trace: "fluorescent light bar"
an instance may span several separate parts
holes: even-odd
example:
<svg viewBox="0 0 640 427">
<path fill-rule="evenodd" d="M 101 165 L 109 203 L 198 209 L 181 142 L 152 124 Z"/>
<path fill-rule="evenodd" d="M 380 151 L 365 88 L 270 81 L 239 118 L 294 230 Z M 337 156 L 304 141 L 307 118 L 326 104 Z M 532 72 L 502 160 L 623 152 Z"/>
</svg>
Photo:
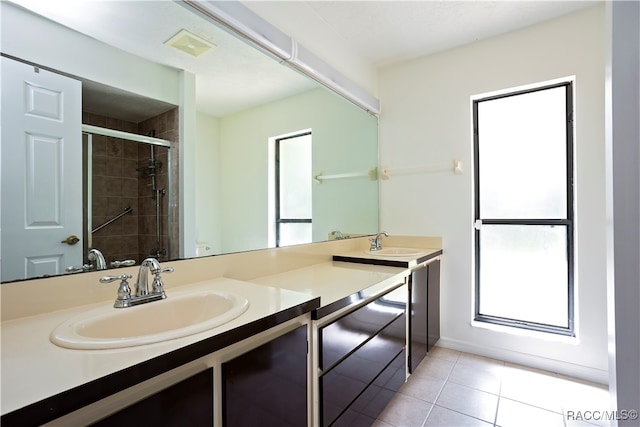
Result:
<svg viewBox="0 0 640 427">
<path fill-rule="evenodd" d="M 325 86 L 331 89 L 372 114 L 380 114 L 380 104 L 379 100 L 371 95 L 352 81 L 347 78 L 307 49 L 296 43 L 294 50 L 294 55 L 292 59 L 288 61 L 294 68 L 298 69 Z"/>
<path fill-rule="evenodd" d="M 311 52 L 238 1 L 192 0 L 182 0 L 182 2 L 199 13 L 206 18 L 212 20 L 241 35 L 278 58 L 287 62 L 293 67 L 372 114 L 380 114 L 380 104 L 379 100 L 354 83 Z"/>
<path fill-rule="evenodd" d="M 183 0 L 183 2 L 199 12 L 206 18 L 212 19 L 217 22 L 250 40 L 281 59 L 287 60 L 292 57 L 293 41 L 290 37 L 275 27 L 238 1 Z"/>
</svg>

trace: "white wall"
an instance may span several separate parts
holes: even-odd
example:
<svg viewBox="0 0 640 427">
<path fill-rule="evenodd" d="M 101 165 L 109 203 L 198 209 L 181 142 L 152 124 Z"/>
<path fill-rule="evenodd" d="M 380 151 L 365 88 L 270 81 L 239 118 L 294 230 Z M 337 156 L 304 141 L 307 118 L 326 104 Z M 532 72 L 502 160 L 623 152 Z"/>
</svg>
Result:
<svg viewBox="0 0 640 427">
<path fill-rule="evenodd" d="M 465 174 L 440 173 L 400 176 L 381 182 L 381 227 L 394 234 L 439 235 L 443 238 L 441 313 L 441 345 L 607 382 L 607 354 L 605 262 L 604 115 L 604 62 L 605 20 L 604 7 L 596 7 L 565 17 L 481 42 L 382 69 L 379 76 L 382 113 L 380 120 L 380 142 L 381 164 L 394 168 L 413 167 L 464 159 Z M 575 74 L 576 162 L 576 303 L 577 339 L 568 341 L 549 339 L 544 336 L 528 336 L 472 326 L 473 306 L 473 190 L 471 112 L 471 95 L 555 79 Z"/>
</svg>

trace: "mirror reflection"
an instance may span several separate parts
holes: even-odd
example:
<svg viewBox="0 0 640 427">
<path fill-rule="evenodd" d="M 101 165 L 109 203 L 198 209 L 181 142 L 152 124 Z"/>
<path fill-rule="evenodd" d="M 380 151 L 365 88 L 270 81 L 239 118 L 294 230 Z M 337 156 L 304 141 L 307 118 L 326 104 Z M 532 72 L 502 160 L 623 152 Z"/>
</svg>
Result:
<svg viewBox="0 0 640 427">
<path fill-rule="evenodd" d="M 83 177 L 84 189 L 83 206 L 89 210 L 83 216 L 84 248 L 91 263 L 81 265 L 82 270 L 88 270 L 133 265 L 149 256 L 162 260 L 172 257 L 169 232 L 169 201 L 171 197 L 171 178 L 168 172 L 171 168 L 169 151 L 171 142 L 155 138 L 157 131 L 163 136 L 173 139 L 167 129 L 167 123 L 175 122 L 176 108 L 138 124 L 111 120 L 111 127 L 120 127 L 149 135 L 149 143 L 131 140 L 125 132 L 113 135 L 103 127 L 109 118 L 91 113 L 83 113 Z M 78 267 L 66 267 L 66 271 L 76 272 Z"/>
<path fill-rule="evenodd" d="M 69 158 L 47 167 L 47 150 L 31 157 L 41 161 L 33 176 L 47 183 L 62 170 L 76 186 L 64 193 L 56 186 L 38 185 L 34 194 L 25 191 L 26 181 L 10 192 L 8 183 L 17 183 L 5 164 L 9 153 L 22 150 L 6 137 L 11 119 L 4 110 L 10 99 L 3 86 L 2 139 L 2 281 L 137 263 L 151 254 L 164 260 L 228 253 L 374 233 L 378 228 L 377 143 L 377 119 L 364 111 L 175 2 L 81 2 L 69 10 L 43 2 L 2 2 L 2 25 L 3 85 L 8 61 L 17 62 L 33 74 L 60 76 L 71 81 L 68 99 L 78 99 L 77 106 L 65 111 L 67 119 L 78 107 L 75 136 L 64 139 L 65 147 L 78 147 Z M 25 212 L 16 212 L 9 196 L 39 213 L 25 229 L 46 229 L 49 235 L 33 244 L 24 239 L 16 273 L 7 274 L 7 254 L 14 250 L 17 238 L 5 220 L 14 216 L 17 224 L 24 223 Z M 68 201 L 42 195 L 71 193 L 82 195 Z M 31 141 L 33 147 L 57 145 L 45 137 Z M 115 137 L 103 135 L 101 129 L 123 131 Z M 72 234 L 79 238 L 76 244 L 61 243 Z M 43 240 L 52 241 L 52 249 L 41 249 Z M 71 172 L 71 165 L 82 165 L 82 172 Z M 97 132 L 79 132 L 83 124 Z M 52 97 L 39 97 L 45 107 Z M 11 141 L 24 141 L 24 128 L 17 139 Z"/>
</svg>

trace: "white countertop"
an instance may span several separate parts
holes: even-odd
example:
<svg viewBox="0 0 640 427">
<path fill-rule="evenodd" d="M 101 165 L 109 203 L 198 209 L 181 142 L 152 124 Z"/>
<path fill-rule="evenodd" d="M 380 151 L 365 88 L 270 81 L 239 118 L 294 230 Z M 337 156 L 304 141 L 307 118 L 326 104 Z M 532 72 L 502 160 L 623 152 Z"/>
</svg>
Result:
<svg viewBox="0 0 640 427">
<path fill-rule="evenodd" d="M 365 291 L 367 295 L 375 295 L 396 284 L 408 274 L 409 270 L 405 268 L 341 262 L 327 262 L 255 279 L 248 282 L 225 278 L 216 278 L 166 290 L 169 298 L 176 291 L 215 289 L 233 292 L 246 296 L 250 302 L 250 306 L 242 315 L 223 325 L 207 331 L 181 338 L 158 343 L 127 348 L 107 350 L 74 350 L 59 347 L 50 342 L 49 335 L 60 323 L 83 312 L 105 304 L 113 304 L 113 300 L 9 321 L 2 322 L 2 375 L 1 412 L 5 414 L 73 388 L 200 341 L 319 297 L 321 306 L 325 306 L 357 292 Z"/>
<path fill-rule="evenodd" d="M 320 297 L 320 307 L 326 306 L 334 302 L 358 292 L 365 291 L 370 295 L 374 295 L 383 291 L 387 288 L 396 284 L 409 274 L 408 270 L 404 268 L 335 261 L 331 262 L 318 264 L 286 272 L 263 277 L 250 281 L 260 284 L 307 293 L 315 297 Z"/>
<path fill-rule="evenodd" d="M 426 257 L 430 257 L 442 252 L 442 248 L 418 248 L 408 247 L 414 249 L 420 253 L 416 255 L 400 256 L 383 255 L 366 250 L 352 251 L 337 253 L 333 255 L 347 258 L 356 258 L 377 261 L 383 260 L 386 261 L 395 261 L 405 263 L 410 267 L 415 267 L 420 259 Z"/>
<path fill-rule="evenodd" d="M 266 286 L 225 278 L 216 278 L 172 289 L 178 291 L 215 289 L 232 292 L 246 296 L 250 302 L 249 308 L 240 316 L 221 326 L 190 336 L 158 343 L 112 350 L 74 350 L 59 347 L 50 342 L 49 335 L 58 324 L 85 311 L 101 305 L 113 305 L 113 300 L 40 315 L 2 322 L 1 341 L 2 360 L 1 369 L 1 410 L 4 414 L 102 377 L 175 350 L 314 299 L 310 294 Z M 168 289 L 168 299 L 172 295 Z"/>
</svg>

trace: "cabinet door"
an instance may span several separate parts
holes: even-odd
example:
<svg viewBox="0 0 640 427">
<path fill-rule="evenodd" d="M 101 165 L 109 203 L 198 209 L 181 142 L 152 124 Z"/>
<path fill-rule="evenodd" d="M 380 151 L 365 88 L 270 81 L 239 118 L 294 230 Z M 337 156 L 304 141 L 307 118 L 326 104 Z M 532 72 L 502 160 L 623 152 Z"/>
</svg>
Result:
<svg viewBox="0 0 640 427">
<path fill-rule="evenodd" d="M 436 260 L 428 265 L 428 299 L 427 316 L 428 350 L 431 350 L 432 346 L 439 340 L 440 336 L 440 260 Z"/>
<path fill-rule="evenodd" d="M 413 271 L 410 277 L 410 311 L 411 315 L 409 329 L 410 338 L 409 371 L 410 373 L 414 371 L 427 354 L 428 332 L 428 321 L 427 317 L 428 309 L 428 287 L 429 274 L 429 266 Z"/>
<path fill-rule="evenodd" d="M 270 427 L 298 427 L 307 425 L 307 326 L 302 326 L 228 362 L 222 364 L 223 412 L 224 427 Z"/>
<path fill-rule="evenodd" d="M 410 373 L 414 371 L 440 337 L 440 261 L 436 259 L 423 268 L 413 271 L 410 280 L 410 311 L 411 315 L 409 327 L 410 340 L 409 367 Z"/>
<path fill-rule="evenodd" d="M 168 388 L 146 398 L 103 419 L 91 425 L 101 427 L 112 426 L 116 427 L 139 426 L 178 427 L 182 426 L 209 427 L 213 425 L 213 369 L 209 368 Z"/>
</svg>

